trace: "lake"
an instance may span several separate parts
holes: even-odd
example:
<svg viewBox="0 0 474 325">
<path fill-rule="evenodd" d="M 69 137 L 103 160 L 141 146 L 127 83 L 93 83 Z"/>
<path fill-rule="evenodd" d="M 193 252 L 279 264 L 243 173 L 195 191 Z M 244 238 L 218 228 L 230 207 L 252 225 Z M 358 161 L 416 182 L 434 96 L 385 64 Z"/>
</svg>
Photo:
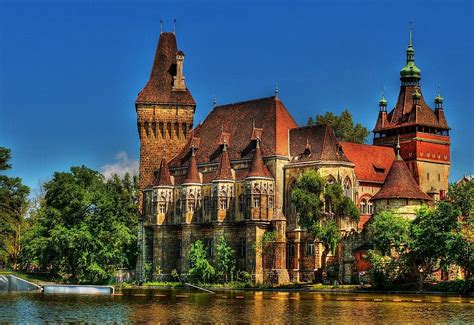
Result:
<svg viewBox="0 0 474 325">
<path fill-rule="evenodd" d="M 295 323 L 309 324 L 318 322 L 339 324 L 346 323 L 382 323 L 386 324 L 425 323 L 474 323 L 474 298 L 444 297 L 424 295 L 341 294 L 313 292 L 296 293 L 280 292 L 221 291 L 214 295 L 193 291 L 175 290 L 125 289 L 112 296 L 93 296 L 28 293 L 0 293 L 0 322 L 93 322 L 97 323 L 110 322 L 151 322 L 174 323 L 200 322 L 213 323 L 260 323 L 264 324 Z"/>
</svg>

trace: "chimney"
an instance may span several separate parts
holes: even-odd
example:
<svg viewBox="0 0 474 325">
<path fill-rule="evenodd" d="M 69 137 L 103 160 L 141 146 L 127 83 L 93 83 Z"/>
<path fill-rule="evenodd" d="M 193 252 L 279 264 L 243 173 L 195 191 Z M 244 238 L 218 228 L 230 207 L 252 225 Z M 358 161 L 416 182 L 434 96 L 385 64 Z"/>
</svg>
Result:
<svg viewBox="0 0 474 325">
<path fill-rule="evenodd" d="M 174 76 L 173 85 L 172 91 L 186 91 L 185 78 L 183 74 L 184 54 L 180 49 L 176 54 L 176 76 Z"/>
</svg>

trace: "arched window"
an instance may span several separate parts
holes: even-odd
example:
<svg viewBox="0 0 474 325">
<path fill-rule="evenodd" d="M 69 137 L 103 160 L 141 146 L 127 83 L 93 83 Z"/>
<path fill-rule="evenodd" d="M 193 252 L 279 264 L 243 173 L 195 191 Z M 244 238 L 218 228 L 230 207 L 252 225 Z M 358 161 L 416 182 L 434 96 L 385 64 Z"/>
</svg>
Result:
<svg viewBox="0 0 474 325">
<path fill-rule="evenodd" d="M 344 195 L 347 197 L 352 199 L 352 184 L 350 179 L 348 178 L 350 177 L 346 177 L 344 180 L 343 187 L 344 191 Z"/>
<path fill-rule="evenodd" d="M 268 208 L 271 209 L 274 207 L 274 197 L 271 195 L 269 195 L 268 198 Z"/>
<path fill-rule="evenodd" d="M 161 214 L 167 213 L 166 212 L 166 200 L 164 196 L 161 196 L 159 200 L 158 208 L 158 212 Z"/>
<path fill-rule="evenodd" d="M 168 122 L 167 124 L 167 128 L 168 138 L 171 138 L 172 136 L 172 128 L 171 123 Z"/>
<path fill-rule="evenodd" d="M 362 199 L 360 203 L 360 210 L 361 214 L 367 214 L 367 201 L 364 199 Z"/>
<path fill-rule="evenodd" d="M 260 208 L 261 204 L 261 199 L 259 195 L 255 196 L 254 196 L 253 200 L 254 206 L 253 204 L 254 208 Z"/>
<path fill-rule="evenodd" d="M 329 175 L 326 178 L 326 184 L 334 184 L 336 181 L 337 180 L 333 177 L 335 176 Z"/>
<path fill-rule="evenodd" d="M 155 138 L 157 137 L 157 127 L 156 122 L 152 122 L 152 133 Z"/>
<path fill-rule="evenodd" d="M 369 200 L 367 206 L 368 214 L 372 215 L 374 212 L 373 207 L 373 203 L 370 201 Z"/>
</svg>

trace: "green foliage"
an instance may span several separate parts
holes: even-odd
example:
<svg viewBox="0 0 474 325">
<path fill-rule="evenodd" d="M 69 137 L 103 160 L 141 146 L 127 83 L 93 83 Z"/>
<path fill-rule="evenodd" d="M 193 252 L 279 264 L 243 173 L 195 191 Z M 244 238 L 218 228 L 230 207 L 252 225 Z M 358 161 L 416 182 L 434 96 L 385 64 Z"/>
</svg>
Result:
<svg viewBox="0 0 474 325">
<path fill-rule="evenodd" d="M 460 209 L 461 215 L 464 217 L 469 217 L 474 215 L 474 179 L 472 179 L 466 183 L 456 184 L 451 184 L 449 188 L 448 194 L 448 198 L 449 202 L 453 203 L 456 207 Z"/>
<path fill-rule="evenodd" d="M 390 288 L 394 283 L 402 281 L 409 271 L 406 258 L 402 258 L 399 256 L 391 256 L 383 255 L 378 252 L 374 250 L 369 250 L 367 259 L 371 263 L 371 267 L 370 271 L 373 283 L 376 287 L 381 288 Z"/>
<path fill-rule="evenodd" d="M 398 254 L 402 253 L 410 242 L 409 231 L 410 221 L 389 211 L 383 211 L 376 214 L 372 219 L 368 227 L 371 238 L 371 242 L 374 244 L 375 248 L 381 252 L 383 256 L 390 256 L 393 249 Z"/>
<path fill-rule="evenodd" d="M 298 223 L 313 235 L 314 239 L 319 241 L 324 245 L 323 260 L 322 262 L 323 270 L 326 266 L 326 257 L 330 250 L 335 251 L 341 236 L 337 223 L 337 219 L 348 218 L 352 220 L 358 220 L 359 216 L 358 210 L 350 198 L 345 197 L 340 183 L 327 184 L 325 179 L 315 170 L 308 170 L 302 174 L 293 188 L 291 195 L 291 201 L 295 206 L 300 218 Z"/>
<path fill-rule="evenodd" d="M 221 236 L 218 240 L 216 247 L 216 272 L 219 277 L 225 279 L 225 282 L 228 282 L 229 278 L 233 281 L 233 277 L 236 269 L 236 263 L 235 252 L 230 246 L 227 242 L 224 236 Z"/>
<path fill-rule="evenodd" d="M 310 126 L 315 125 L 315 121 L 314 121 L 313 117 L 310 117 L 308 121 L 308 124 L 306 125 Z"/>
<path fill-rule="evenodd" d="M 331 112 L 327 112 L 325 115 L 316 115 L 316 124 L 319 125 L 329 124 L 333 127 L 336 137 L 340 141 L 344 141 L 358 143 L 365 143 L 370 133 L 368 129 L 364 127 L 359 123 L 354 125 L 352 115 L 346 108 L 339 116 L 335 115 Z"/>
<path fill-rule="evenodd" d="M 116 175 L 107 181 L 100 173 L 83 166 L 81 167 L 72 167 L 70 172 L 56 172 L 52 180 L 44 184 L 45 198 L 31 220 L 31 229 L 24 235 L 25 255 L 30 266 L 50 271 L 52 275 L 69 282 L 104 283 L 111 279 L 116 268 L 134 266 L 137 254 L 138 180 L 127 175 L 123 179 Z"/>
<path fill-rule="evenodd" d="M 207 258 L 207 254 L 206 250 L 202 241 L 198 240 L 192 244 L 188 253 L 188 258 L 191 264 L 189 272 L 196 280 L 202 283 L 210 282 L 216 273 L 214 267 L 210 263 Z"/>
<path fill-rule="evenodd" d="M 9 177 L 5 175 L 0 175 L 0 263 L 17 270 L 19 266 L 19 261 L 22 249 L 21 242 L 22 234 L 28 225 L 25 219 L 29 201 L 28 202 L 29 188 L 23 185 L 21 179 L 16 177 Z M 12 165 L 8 162 L 11 158 L 11 153 L 9 149 L 0 146 L 0 171 L 10 169 Z"/>
</svg>

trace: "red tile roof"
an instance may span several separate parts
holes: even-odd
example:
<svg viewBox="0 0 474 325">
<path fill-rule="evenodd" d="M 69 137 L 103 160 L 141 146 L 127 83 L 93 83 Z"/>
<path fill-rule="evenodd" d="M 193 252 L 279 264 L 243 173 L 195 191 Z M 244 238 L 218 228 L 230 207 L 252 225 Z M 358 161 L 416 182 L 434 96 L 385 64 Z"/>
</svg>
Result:
<svg viewBox="0 0 474 325">
<path fill-rule="evenodd" d="M 422 191 L 416 182 L 411 172 L 408 168 L 406 164 L 399 155 L 394 161 L 386 178 L 384 183 L 381 188 L 371 199 L 371 201 L 382 199 L 416 199 L 428 201 L 432 200 L 429 196 Z"/>
<path fill-rule="evenodd" d="M 347 142 L 340 142 L 343 151 L 349 160 L 355 164 L 355 168 L 354 170 L 358 180 L 361 181 L 379 183 L 383 183 L 395 158 L 395 154 L 393 148 L 364 144 L 359 144 Z"/>
<path fill-rule="evenodd" d="M 258 138 L 257 137 L 255 150 L 250 170 L 247 176 L 248 177 L 271 177 L 271 175 L 267 167 L 264 163 L 262 156 L 260 145 L 260 139 Z"/>
<path fill-rule="evenodd" d="M 290 130 L 290 153 L 292 157 L 292 162 L 311 161 L 337 161 L 350 162 L 339 148 L 332 127 L 328 125 L 311 125 Z"/>
<path fill-rule="evenodd" d="M 227 145 L 228 144 L 224 143 L 222 149 L 222 154 L 221 152 L 218 168 L 214 178 L 214 180 L 232 180 L 233 178 L 232 173 L 231 166 L 228 153 L 227 150 Z"/>
<path fill-rule="evenodd" d="M 253 146 L 252 135 L 260 135 L 262 156 L 280 155 L 288 156 L 288 130 L 298 126 L 281 101 L 274 97 L 265 98 L 214 107 L 202 124 L 198 125 L 193 132 L 194 136 L 202 139 L 196 157 L 198 163 L 217 162 L 219 155 L 219 150 L 224 133 L 228 146 L 227 150 L 230 160 L 251 159 Z M 170 166 L 177 167 L 185 165 L 190 146 L 189 142 L 184 149 L 170 162 Z"/>
<path fill-rule="evenodd" d="M 165 157 L 161 160 L 160 167 L 160 168 L 157 173 L 155 179 L 153 183 L 153 186 L 172 186 L 171 178 L 169 168 Z"/>
<path fill-rule="evenodd" d="M 176 54 L 178 53 L 176 39 L 174 33 L 164 32 L 160 36 L 151 73 L 150 78 L 143 90 L 139 94 L 135 104 L 175 104 L 196 106 L 195 102 L 191 94 L 188 89 L 181 91 L 173 91 L 173 78 L 176 74 Z"/>
<path fill-rule="evenodd" d="M 394 109 L 387 116 L 389 124 L 381 128 L 381 125 L 378 120 L 374 132 L 386 128 L 390 128 L 408 125 L 420 125 L 434 127 L 442 129 L 449 129 L 446 120 L 442 118 L 438 119 L 435 113 L 425 102 L 422 95 L 419 102 L 419 109 L 414 110 L 413 95 L 417 89 L 421 95 L 421 88 L 418 86 L 403 86 L 402 84 L 396 105 Z"/>
<path fill-rule="evenodd" d="M 192 146 L 191 153 L 191 157 L 190 157 L 186 175 L 186 177 L 183 182 L 184 183 L 201 183 L 200 176 L 199 178 L 199 173 L 197 163 L 195 152 L 195 148 L 193 147 Z"/>
</svg>

